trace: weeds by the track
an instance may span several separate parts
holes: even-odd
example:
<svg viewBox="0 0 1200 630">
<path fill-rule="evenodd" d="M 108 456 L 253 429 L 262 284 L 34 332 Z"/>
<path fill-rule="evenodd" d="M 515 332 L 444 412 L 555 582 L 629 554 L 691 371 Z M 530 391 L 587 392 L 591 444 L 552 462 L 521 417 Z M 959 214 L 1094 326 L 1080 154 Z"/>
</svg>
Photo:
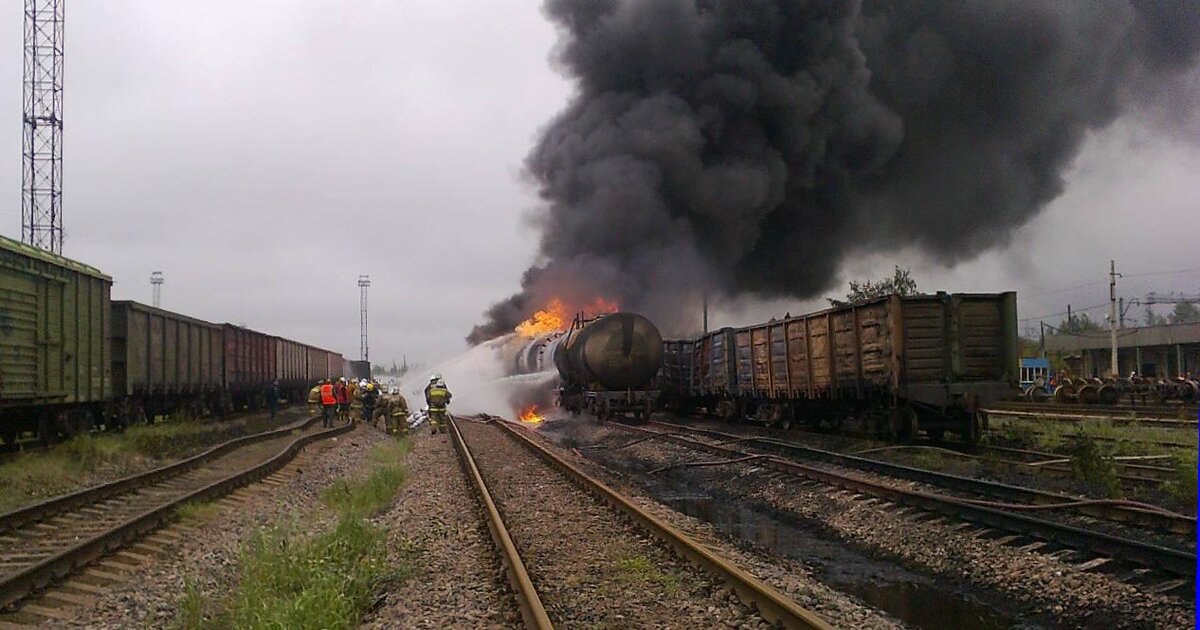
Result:
<svg viewBox="0 0 1200 630">
<path fill-rule="evenodd" d="M 333 530 L 313 535 L 298 525 L 258 529 L 240 556 L 238 585 L 228 598 L 210 602 L 196 589 L 186 592 L 180 604 L 179 624 L 184 628 L 295 629 L 337 629 L 354 627 L 383 587 L 409 578 L 412 572 L 410 565 L 397 565 L 387 560 L 386 532 L 366 520 L 389 506 L 408 476 L 404 461 L 407 443 L 389 440 L 376 446 L 370 453 L 371 472 L 362 480 L 339 480 L 324 493 L 323 502 L 338 514 Z"/>
<path fill-rule="evenodd" d="M 1187 510 L 1188 514 L 1195 514 L 1197 509 L 1198 481 L 1198 461 L 1196 452 L 1183 456 L 1177 456 L 1175 462 L 1175 478 L 1163 485 L 1170 496 Z"/>
<path fill-rule="evenodd" d="M 209 501 L 191 501 L 175 508 L 176 514 L 181 521 L 202 522 L 212 519 L 220 510 L 220 508 L 215 502 Z"/>
<path fill-rule="evenodd" d="M 675 593 L 680 587 L 679 577 L 672 573 L 666 573 L 662 571 L 648 558 L 642 555 L 638 555 L 619 559 L 616 564 L 617 581 L 639 587 L 646 584 L 656 584 L 661 586 L 669 593 Z"/>
<path fill-rule="evenodd" d="M 279 419 L 272 421 L 263 414 L 234 422 L 176 421 L 130 427 L 125 432 L 78 436 L 49 449 L 27 453 L 0 464 L 0 513 L 11 511 L 40 500 L 120 477 L 141 472 L 163 465 L 166 461 L 180 459 L 197 453 L 218 443 L 241 436 L 276 428 L 284 421 Z"/>
<path fill-rule="evenodd" d="M 1112 459 L 1105 456 L 1091 435 L 1081 430 L 1076 439 L 1071 457 L 1071 465 L 1074 476 L 1079 480 L 1097 487 L 1109 498 L 1120 498 L 1124 495 L 1118 474 Z"/>
</svg>

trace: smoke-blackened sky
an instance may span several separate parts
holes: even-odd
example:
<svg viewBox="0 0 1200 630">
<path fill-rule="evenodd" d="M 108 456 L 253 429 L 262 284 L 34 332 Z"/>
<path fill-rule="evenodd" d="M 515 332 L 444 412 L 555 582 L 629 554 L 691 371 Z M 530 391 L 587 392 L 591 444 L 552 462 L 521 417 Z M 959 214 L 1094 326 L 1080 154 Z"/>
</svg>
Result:
<svg viewBox="0 0 1200 630">
<path fill-rule="evenodd" d="M 955 264 L 1009 243 L 1010 236 L 1064 191 L 1064 175 L 1089 131 L 1105 128 L 1125 112 L 1137 111 L 1161 118 L 1184 111 L 1178 125 L 1193 123 L 1197 53 L 1200 48 L 1200 2 L 1057 2 L 922 0 L 872 2 L 757 0 L 546 0 L 545 13 L 561 30 L 556 62 L 577 85 L 573 100 L 546 128 L 525 164 L 542 197 L 540 258 L 524 277 L 521 292 L 493 306 L 471 338 L 476 341 L 505 332 L 553 295 L 565 293 L 579 303 L 601 294 L 652 317 L 670 333 L 693 327 L 699 298 L 808 298 L 830 289 L 847 261 L 862 255 L 913 249 L 940 263 Z"/>
</svg>

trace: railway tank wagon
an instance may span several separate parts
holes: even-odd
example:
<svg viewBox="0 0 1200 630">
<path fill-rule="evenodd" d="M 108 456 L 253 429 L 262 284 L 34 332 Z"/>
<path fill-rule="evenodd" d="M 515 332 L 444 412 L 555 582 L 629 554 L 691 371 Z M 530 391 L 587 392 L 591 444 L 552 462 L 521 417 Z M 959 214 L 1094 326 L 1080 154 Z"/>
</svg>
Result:
<svg viewBox="0 0 1200 630">
<path fill-rule="evenodd" d="M 548 348 L 561 378 L 560 399 L 562 406 L 574 414 L 586 410 L 601 420 L 616 414 L 631 414 L 638 419 L 648 418 L 660 394 L 650 388 L 663 363 L 664 347 L 661 334 L 651 321 L 636 313 L 620 312 L 600 316 L 589 321 L 577 320 L 569 330 Z"/>
<path fill-rule="evenodd" d="M 224 333 L 220 325 L 131 301 L 113 301 L 111 305 L 112 323 L 111 349 L 112 355 L 113 399 L 109 414 L 119 426 L 124 426 L 161 415 L 201 418 L 222 409 Z"/>
<path fill-rule="evenodd" d="M 10 445 L 21 431 L 39 431 L 43 437 L 55 432 L 70 435 L 89 429 L 101 416 L 112 391 L 109 340 L 111 326 L 109 307 L 112 279 L 95 268 L 0 236 L 0 438 Z"/>
<path fill-rule="evenodd" d="M 945 294 L 885 297 L 873 301 L 706 335 L 697 342 L 693 370 L 700 374 L 692 398 L 698 406 L 723 417 L 788 428 L 793 422 L 840 427 L 850 424 L 885 437 L 912 437 L 921 431 L 938 440 L 947 432 L 957 433 L 966 441 L 976 440 L 985 421 L 980 408 L 994 401 L 1012 397 L 1017 391 L 1016 296 L 1012 292 L 997 294 Z"/>
</svg>

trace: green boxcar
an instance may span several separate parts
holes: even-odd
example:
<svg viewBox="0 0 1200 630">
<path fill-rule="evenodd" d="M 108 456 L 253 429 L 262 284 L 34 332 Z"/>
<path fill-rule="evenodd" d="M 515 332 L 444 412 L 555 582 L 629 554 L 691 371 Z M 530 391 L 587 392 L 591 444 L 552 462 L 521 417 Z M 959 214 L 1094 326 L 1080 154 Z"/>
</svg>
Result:
<svg viewBox="0 0 1200 630">
<path fill-rule="evenodd" d="M 111 278 L 91 267 L 0 236 L 0 436 L 8 443 L 22 430 L 34 430 L 50 421 L 70 432 L 83 428 L 98 418 L 111 394 L 111 360 L 109 352 Z"/>
</svg>

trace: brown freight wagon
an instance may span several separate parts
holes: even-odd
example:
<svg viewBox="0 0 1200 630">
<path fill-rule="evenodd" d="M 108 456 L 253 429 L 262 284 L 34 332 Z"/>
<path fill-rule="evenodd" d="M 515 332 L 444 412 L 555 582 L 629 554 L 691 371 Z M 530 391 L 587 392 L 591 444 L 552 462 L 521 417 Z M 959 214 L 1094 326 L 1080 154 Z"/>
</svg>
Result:
<svg viewBox="0 0 1200 630">
<path fill-rule="evenodd" d="M 335 372 L 340 371 L 341 368 L 340 364 L 335 371 L 330 364 L 330 352 L 319 348 L 306 346 L 307 362 L 308 382 L 314 384 L 325 379 L 334 379 L 341 375 Z"/>
<path fill-rule="evenodd" d="M 308 379 L 307 356 L 308 345 L 280 337 L 275 337 L 275 379 L 278 381 L 281 395 L 290 402 L 304 400 L 307 391 L 312 385 Z"/>
<path fill-rule="evenodd" d="M 886 437 L 914 436 L 921 430 L 937 440 L 948 430 L 971 442 L 977 438 L 985 420 L 979 409 L 992 401 L 1011 397 L 1017 387 L 1016 293 L 993 294 L 945 294 L 886 297 L 869 302 L 707 335 L 697 345 L 696 369 L 704 372 L 699 380 L 703 406 L 719 414 L 786 428 L 795 422 L 839 427 L 850 424 Z M 727 388 L 730 354 L 723 349 L 732 333 L 734 386 Z"/>
<path fill-rule="evenodd" d="M 112 335 L 113 415 L 121 425 L 165 415 L 199 418 L 221 410 L 221 392 L 223 385 L 223 329 L 219 325 L 131 301 L 113 301 L 111 306 L 112 318 Z"/>
<path fill-rule="evenodd" d="M 235 410 L 248 409 L 260 409 L 265 406 L 267 390 L 276 375 L 276 350 L 273 336 L 227 323 L 223 326 L 224 346 L 224 356 L 223 360 L 225 392 Z"/>
</svg>

